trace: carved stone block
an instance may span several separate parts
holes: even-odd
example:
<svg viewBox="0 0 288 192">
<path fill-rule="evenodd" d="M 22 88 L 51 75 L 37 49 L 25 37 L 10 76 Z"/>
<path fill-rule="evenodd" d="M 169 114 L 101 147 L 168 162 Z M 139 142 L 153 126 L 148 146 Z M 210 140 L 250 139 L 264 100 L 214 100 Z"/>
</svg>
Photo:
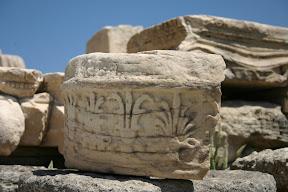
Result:
<svg viewBox="0 0 288 192">
<path fill-rule="evenodd" d="M 226 78 L 222 85 L 265 87 L 282 87 L 287 86 L 288 45 L 288 28 L 277 27 L 258 23 L 204 15 L 189 15 L 182 17 L 178 17 L 154 26 L 147 28 L 131 37 L 127 45 L 128 53 L 160 49 L 165 50 L 176 50 L 194 52 L 200 52 L 213 53 L 222 55 L 227 65 L 227 69 L 225 72 Z"/>
<path fill-rule="evenodd" d="M 220 84 L 224 77 L 225 64 L 221 56 L 216 55 L 170 51 L 151 51 L 134 54 L 113 54 L 97 53 L 79 56 L 71 60 L 66 67 L 64 82 L 61 87 L 65 108 L 64 149 L 65 163 L 67 167 L 100 172 L 184 179 L 202 179 L 205 175 L 209 168 L 209 136 L 214 131 L 219 115 L 219 106 L 221 94 L 220 89 Z"/>
<path fill-rule="evenodd" d="M 13 67 L 0 67 L 0 91 L 7 94 L 21 98 L 22 97 L 28 97 L 34 95 L 43 79 L 42 74 L 40 71 L 32 69 L 25 69 Z"/>
</svg>

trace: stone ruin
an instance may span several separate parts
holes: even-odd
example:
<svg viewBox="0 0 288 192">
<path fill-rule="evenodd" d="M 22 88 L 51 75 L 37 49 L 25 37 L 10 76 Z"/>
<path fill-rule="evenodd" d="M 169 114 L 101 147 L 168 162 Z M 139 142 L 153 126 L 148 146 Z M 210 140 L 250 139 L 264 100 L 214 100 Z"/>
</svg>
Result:
<svg viewBox="0 0 288 192">
<path fill-rule="evenodd" d="M 81 191 L 92 189 L 105 191 L 114 190 L 113 186 L 130 191 L 138 191 L 144 187 L 153 191 L 193 190 L 198 191 L 232 191 L 277 191 L 288 191 L 285 183 L 288 178 L 284 173 L 287 169 L 288 125 L 287 117 L 288 109 L 287 99 L 288 29 L 251 22 L 203 15 L 192 15 L 172 19 L 146 29 L 131 26 L 105 27 L 94 35 L 87 43 L 86 55 L 76 57 L 68 63 L 65 73 L 57 73 L 40 75 L 36 71 L 29 82 L 20 80 L 24 73 L 30 74 L 32 70 L 15 73 L 5 67 L 25 67 L 23 60 L 18 57 L 1 55 L 0 63 L 3 68 L 3 76 L 0 91 L 7 94 L 1 96 L 0 102 L 7 112 L 0 111 L 3 130 L 9 127 L 18 127 L 5 132 L 0 132 L 1 155 L 8 155 L 19 146 L 42 146 L 39 148 L 56 147 L 64 155 L 67 167 L 81 170 L 120 174 L 183 179 L 204 179 L 199 181 L 191 180 L 180 184 L 179 181 L 139 179 L 127 177 L 91 174 L 83 174 L 72 171 L 59 172 L 64 177 L 49 176 L 49 171 L 28 173 L 19 179 L 19 190 L 34 191 L 46 186 L 44 190 L 49 191 L 60 188 L 64 190 L 75 187 Z M 222 136 L 218 152 L 219 160 L 224 158 L 230 164 L 236 159 L 231 168 L 252 171 L 209 171 L 209 139 L 215 128 Z M 221 55 L 226 63 L 225 80 L 222 72 L 224 63 L 220 57 L 212 54 Z M 120 186 L 123 180 L 133 182 L 133 186 L 128 182 L 129 189 L 125 186 Z M 83 181 L 82 186 L 73 184 L 74 178 Z M 238 150 L 244 147 L 242 154 L 246 158 L 239 158 Z M 216 150 L 210 146 L 210 156 Z M 0 168 L 0 175 L 5 172 L 6 168 Z M 60 85 L 63 81 L 62 90 L 63 98 L 60 93 Z M 20 88 L 25 94 L 19 93 Z M 221 108 L 220 101 L 222 91 Z"/>
<path fill-rule="evenodd" d="M 65 164 L 68 168 L 75 168 L 83 170 L 132 175 L 149 176 L 184 179 L 202 179 L 209 169 L 209 139 L 218 121 L 221 94 L 220 89 L 220 84 L 224 79 L 225 62 L 219 55 L 191 54 L 185 52 L 167 51 L 152 51 L 135 54 L 110 54 L 97 53 L 79 56 L 69 62 L 66 69 L 64 82 L 61 87 L 65 103 L 65 146 L 64 150 Z"/>
</svg>

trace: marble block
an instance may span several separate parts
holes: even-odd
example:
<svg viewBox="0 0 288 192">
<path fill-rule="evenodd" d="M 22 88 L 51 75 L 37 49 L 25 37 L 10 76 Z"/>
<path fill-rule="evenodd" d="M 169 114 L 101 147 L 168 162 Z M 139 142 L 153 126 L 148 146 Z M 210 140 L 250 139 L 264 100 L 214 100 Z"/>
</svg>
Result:
<svg viewBox="0 0 288 192">
<path fill-rule="evenodd" d="M 213 132 L 218 121 L 221 95 L 220 84 L 224 79 L 225 63 L 221 56 L 209 54 L 172 51 L 149 51 L 134 54 L 120 53 L 92 53 L 76 57 L 69 62 L 66 68 L 64 81 L 61 87 L 65 110 L 64 145 L 65 165 L 69 168 L 74 168 L 82 170 L 130 175 L 149 176 L 182 179 L 202 179 L 209 169 L 209 137 Z"/>
</svg>

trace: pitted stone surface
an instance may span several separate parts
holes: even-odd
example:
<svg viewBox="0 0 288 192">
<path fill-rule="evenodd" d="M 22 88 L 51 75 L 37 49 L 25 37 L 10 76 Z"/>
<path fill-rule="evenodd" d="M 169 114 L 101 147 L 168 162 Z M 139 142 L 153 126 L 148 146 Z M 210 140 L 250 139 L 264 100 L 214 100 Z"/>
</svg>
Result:
<svg viewBox="0 0 288 192">
<path fill-rule="evenodd" d="M 25 130 L 20 142 L 20 145 L 25 146 L 38 146 L 41 144 L 43 137 L 46 133 L 47 125 L 50 112 L 50 105 L 53 99 L 48 93 L 39 93 L 37 94 L 36 94 L 31 97 L 19 99 L 19 101 L 25 117 Z"/>
<path fill-rule="evenodd" d="M 127 53 L 127 44 L 132 35 L 139 32 L 143 30 L 143 26 L 135 26 L 135 27 L 128 25 L 120 25 L 116 27 L 108 26 L 105 27 L 99 31 L 87 42 L 87 46 L 86 53 L 98 52 L 113 53 Z"/>
<path fill-rule="evenodd" d="M 151 179 L 139 177 L 125 176 L 116 175 L 112 176 L 111 175 L 73 171 L 49 170 L 42 170 L 23 174 L 21 175 L 19 185 L 19 190 L 24 191 L 41 191 L 45 192 L 56 191 L 91 192 L 97 191 L 106 192 L 166 192 L 186 192 L 190 191 L 199 192 L 207 191 L 218 192 L 236 192 L 240 191 L 245 192 L 276 192 L 276 184 L 273 176 L 265 173 L 236 170 L 230 171 L 209 171 L 203 180 L 183 180 L 161 179 L 156 179 L 158 178 Z"/>
<path fill-rule="evenodd" d="M 3 192 L 15 192 L 19 191 L 18 188 L 19 179 L 20 175 L 26 172 L 28 172 L 36 170 L 43 170 L 47 168 L 43 167 L 30 166 L 12 165 L 0 165 L 0 191 Z"/>
<path fill-rule="evenodd" d="M 25 69 L 13 67 L 0 67 L 0 91 L 7 94 L 18 97 L 28 97 L 34 95 L 38 88 L 40 83 L 43 81 L 42 73 L 40 71 L 31 69 Z"/>
<path fill-rule="evenodd" d="M 8 156 L 9 155 L 16 149 L 19 143 L 24 131 L 25 119 L 23 113 L 19 104 L 17 101 L 17 99 L 11 96 L 5 95 L 0 95 L 0 155 Z"/>
<path fill-rule="evenodd" d="M 243 21 L 206 15 L 189 15 L 182 17 L 178 17 L 146 29 L 132 36 L 128 43 L 127 48 L 129 53 L 143 51 L 160 49 L 165 50 L 175 50 L 184 51 L 213 53 L 222 55 L 228 67 L 225 72 L 226 78 L 222 85 L 270 87 L 285 87 L 287 84 L 287 77 L 286 77 L 288 61 L 288 28 L 276 27 L 247 21 Z"/>
<path fill-rule="evenodd" d="M 111 54 L 97 53 L 79 56 L 69 62 L 66 69 L 64 82 L 61 86 L 65 104 L 65 116 L 64 154 L 66 167 L 111 173 L 151 176 L 186 179 L 202 179 L 209 168 L 209 133 L 213 132 L 219 118 L 219 104 L 221 95 L 220 84 L 224 77 L 225 64 L 221 56 L 216 55 L 169 51 L 152 51 L 136 54 Z"/>
<path fill-rule="evenodd" d="M 288 148 L 280 148 L 282 149 L 272 150 L 270 149 L 264 150 L 258 153 L 254 151 L 251 155 L 241 158 L 239 158 L 232 164 L 231 169 L 239 169 L 253 171 L 257 171 L 270 174 L 273 175 L 276 181 L 277 187 L 277 191 L 281 192 L 285 192 L 288 191 L 288 184 L 287 186 L 288 180 Z"/>
</svg>

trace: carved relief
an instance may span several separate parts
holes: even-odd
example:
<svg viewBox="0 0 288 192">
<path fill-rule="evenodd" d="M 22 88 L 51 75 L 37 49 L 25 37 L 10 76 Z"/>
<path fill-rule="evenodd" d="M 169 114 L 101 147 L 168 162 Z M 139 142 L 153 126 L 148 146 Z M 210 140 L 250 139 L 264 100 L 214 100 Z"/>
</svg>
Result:
<svg viewBox="0 0 288 192">
<path fill-rule="evenodd" d="M 214 129 L 218 120 L 218 111 L 221 94 L 219 84 L 224 78 L 223 60 L 212 55 L 209 59 L 202 55 L 195 55 L 182 52 L 155 51 L 144 54 L 122 54 L 114 58 L 98 53 L 81 56 L 72 65 L 67 67 L 65 74 L 65 80 L 61 87 L 65 105 L 65 149 L 64 154 L 66 167 L 85 170 L 124 174 L 164 177 L 183 179 L 202 179 L 209 168 L 209 135 Z M 102 70 L 106 74 L 100 75 L 91 73 L 90 68 Z M 175 71 L 183 71 L 184 75 L 175 75 Z M 82 66 L 81 57 L 85 58 L 86 65 Z M 195 63 L 202 61 L 201 57 L 205 57 L 205 61 L 199 65 Z M 199 67 L 205 65 L 205 70 Z M 108 65 L 116 67 L 111 69 Z M 110 72 L 106 73 L 108 67 Z"/>
</svg>

